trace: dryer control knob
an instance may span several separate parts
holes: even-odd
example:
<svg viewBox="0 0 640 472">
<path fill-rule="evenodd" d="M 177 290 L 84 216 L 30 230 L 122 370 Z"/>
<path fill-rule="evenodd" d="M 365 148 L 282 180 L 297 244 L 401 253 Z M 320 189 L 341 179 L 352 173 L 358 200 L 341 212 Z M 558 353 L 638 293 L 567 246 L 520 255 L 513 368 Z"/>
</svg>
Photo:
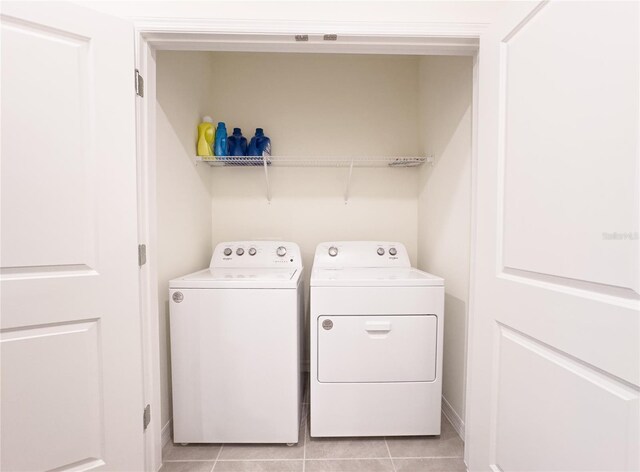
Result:
<svg viewBox="0 0 640 472">
<path fill-rule="evenodd" d="M 232 249 L 230 248 L 225 248 L 224 251 L 224 255 L 226 256 L 230 256 L 232 253 Z"/>
<path fill-rule="evenodd" d="M 257 252 L 255 248 L 253 247 L 251 247 L 248 252 L 250 256 L 252 256 L 256 255 Z"/>
<path fill-rule="evenodd" d="M 389 250 L 389 254 L 392 256 L 396 256 L 397 254 L 397 249 L 395 247 L 391 247 Z"/>
<path fill-rule="evenodd" d="M 239 248 L 236 250 L 236 254 L 239 256 L 242 256 L 244 254 L 244 250 L 243 248 Z"/>
<path fill-rule="evenodd" d="M 334 257 L 338 255 L 338 248 L 337 248 L 333 246 L 329 248 L 328 251 L 329 256 Z"/>
<path fill-rule="evenodd" d="M 283 257 L 286 255 L 287 251 L 285 247 L 281 246 L 279 248 L 278 246 L 276 253 L 279 257 Z"/>
<path fill-rule="evenodd" d="M 377 254 L 381 256 L 382 256 L 386 253 L 385 252 L 384 248 L 381 247 L 377 249 Z"/>
</svg>

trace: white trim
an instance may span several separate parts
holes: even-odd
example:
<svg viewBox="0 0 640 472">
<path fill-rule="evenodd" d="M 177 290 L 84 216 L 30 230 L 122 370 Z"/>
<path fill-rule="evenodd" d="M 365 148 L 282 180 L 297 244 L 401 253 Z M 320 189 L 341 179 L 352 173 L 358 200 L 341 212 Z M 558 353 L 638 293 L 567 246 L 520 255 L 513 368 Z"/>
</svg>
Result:
<svg viewBox="0 0 640 472">
<path fill-rule="evenodd" d="M 161 437 L 161 441 L 162 447 L 163 448 L 171 441 L 173 432 L 172 419 L 169 419 L 166 424 L 162 427 Z"/>
<path fill-rule="evenodd" d="M 194 19 L 171 19 L 147 18 L 136 21 L 137 33 L 156 49 L 169 50 L 272 52 L 389 54 L 440 55 L 474 55 L 479 47 L 478 38 L 485 25 L 480 23 L 412 23 L 284 21 L 238 20 L 209 19 L 205 21 Z M 337 41 L 326 41 L 322 38 L 327 31 L 338 35 Z M 298 34 L 308 34 L 308 41 L 296 42 L 294 36 Z"/>
<path fill-rule="evenodd" d="M 465 404 L 465 420 L 470 421 L 472 408 L 469 403 L 467 394 L 471 380 L 473 369 L 473 359 L 470 354 L 473 337 L 472 332 L 476 329 L 474 313 L 476 305 L 476 278 L 477 244 L 478 238 L 477 227 L 478 221 L 477 217 L 478 211 L 477 204 L 478 188 L 477 184 L 479 171 L 478 156 L 478 130 L 480 102 L 479 93 L 480 61 L 480 53 L 474 55 L 473 70 L 472 113 L 472 143 L 471 166 L 471 181 L 470 250 L 467 316 L 467 329 L 465 342 L 467 353 L 464 366 L 465 384 L 464 400 Z M 467 447 L 464 448 L 464 458 L 465 464 L 469 464 L 470 458 L 470 451 L 468 438 L 464 435 L 462 437 Z"/>
<path fill-rule="evenodd" d="M 158 315 L 156 233 L 156 212 L 155 117 L 155 53 L 140 36 L 135 35 L 136 67 L 145 81 L 144 90 L 144 97 L 136 97 L 137 162 L 138 202 L 138 225 L 139 243 L 147 245 L 147 261 L 140 271 L 140 288 L 143 356 L 144 362 L 143 366 L 145 402 L 151 406 L 151 421 L 145 433 L 145 471 L 150 472 L 157 471 L 162 465 L 161 398 L 159 319 Z"/>
<path fill-rule="evenodd" d="M 349 21 L 284 20 L 238 19 L 209 18 L 205 20 L 194 18 L 178 18 L 140 17 L 135 19 L 136 29 L 143 34 L 145 39 L 150 40 L 154 34 L 173 33 L 221 33 L 258 35 L 263 34 L 297 34 L 320 35 L 327 33 L 337 34 L 386 36 L 398 38 L 425 37 L 466 38 L 478 38 L 480 34 L 486 27 L 487 23 L 461 22 L 393 22 Z"/>
<path fill-rule="evenodd" d="M 442 412 L 452 425 L 461 439 L 462 439 L 464 443 L 465 434 L 465 426 L 464 422 L 450 404 L 444 396 L 442 396 Z"/>
</svg>

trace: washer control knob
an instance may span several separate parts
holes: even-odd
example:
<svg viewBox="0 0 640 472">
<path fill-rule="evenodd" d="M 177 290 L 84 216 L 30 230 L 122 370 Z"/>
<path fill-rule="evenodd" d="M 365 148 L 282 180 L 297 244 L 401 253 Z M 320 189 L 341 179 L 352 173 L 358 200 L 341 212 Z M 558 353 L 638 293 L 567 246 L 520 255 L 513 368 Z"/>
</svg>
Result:
<svg viewBox="0 0 640 472">
<path fill-rule="evenodd" d="M 279 257 L 283 257 L 286 255 L 287 251 L 285 247 L 283 246 L 281 246 L 277 248 L 276 253 Z"/>
<path fill-rule="evenodd" d="M 251 247 L 248 252 L 250 256 L 252 256 L 256 255 L 257 252 L 255 248 L 253 247 Z"/>
<path fill-rule="evenodd" d="M 384 248 L 381 247 L 377 249 L 377 254 L 381 256 L 382 256 L 386 253 L 385 252 Z"/>
<path fill-rule="evenodd" d="M 328 251 L 329 256 L 334 257 L 338 255 L 338 248 L 337 248 L 333 246 L 329 248 Z"/>
<path fill-rule="evenodd" d="M 397 254 L 397 249 L 395 247 L 391 247 L 389 250 L 389 254 L 392 256 L 396 256 Z"/>
<path fill-rule="evenodd" d="M 244 250 L 243 248 L 239 248 L 236 250 L 236 254 L 239 256 L 242 256 L 244 254 Z"/>
<path fill-rule="evenodd" d="M 232 249 L 230 248 L 225 248 L 224 251 L 224 255 L 226 256 L 230 256 L 232 253 Z"/>
</svg>

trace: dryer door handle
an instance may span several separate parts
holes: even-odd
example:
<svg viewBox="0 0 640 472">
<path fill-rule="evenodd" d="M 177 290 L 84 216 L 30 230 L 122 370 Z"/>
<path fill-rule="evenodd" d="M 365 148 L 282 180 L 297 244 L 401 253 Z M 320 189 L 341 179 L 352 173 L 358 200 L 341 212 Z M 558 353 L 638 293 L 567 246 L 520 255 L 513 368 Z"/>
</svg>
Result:
<svg viewBox="0 0 640 472">
<path fill-rule="evenodd" d="M 391 322 L 387 321 L 367 321 L 365 324 L 365 331 L 372 333 L 391 332 Z"/>
</svg>

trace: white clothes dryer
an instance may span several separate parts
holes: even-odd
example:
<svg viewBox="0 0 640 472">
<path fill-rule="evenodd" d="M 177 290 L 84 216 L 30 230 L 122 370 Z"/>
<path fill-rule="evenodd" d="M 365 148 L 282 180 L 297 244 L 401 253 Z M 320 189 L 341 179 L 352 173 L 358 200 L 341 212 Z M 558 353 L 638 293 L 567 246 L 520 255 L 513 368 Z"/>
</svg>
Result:
<svg viewBox="0 0 640 472">
<path fill-rule="evenodd" d="M 170 281 L 170 312 L 174 442 L 183 443 L 297 443 L 299 435 L 302 385 L 300 372 L 304 303 L 301 254 L 298 245 L 288 242 L 247 241 L 217 244 L 209 268 Z"/>
<path fill-rule="evenodd" d="M 411 267 L 406 249 L 402 243 L 357 241 L 321 243 L 316 250 L 311 280 L 310 343 L 310 432 L 312 437 L 363 436 L 439 435 L 441 426 L 442 357 L 443 332 L 444 279 Z"/>
</svg>

